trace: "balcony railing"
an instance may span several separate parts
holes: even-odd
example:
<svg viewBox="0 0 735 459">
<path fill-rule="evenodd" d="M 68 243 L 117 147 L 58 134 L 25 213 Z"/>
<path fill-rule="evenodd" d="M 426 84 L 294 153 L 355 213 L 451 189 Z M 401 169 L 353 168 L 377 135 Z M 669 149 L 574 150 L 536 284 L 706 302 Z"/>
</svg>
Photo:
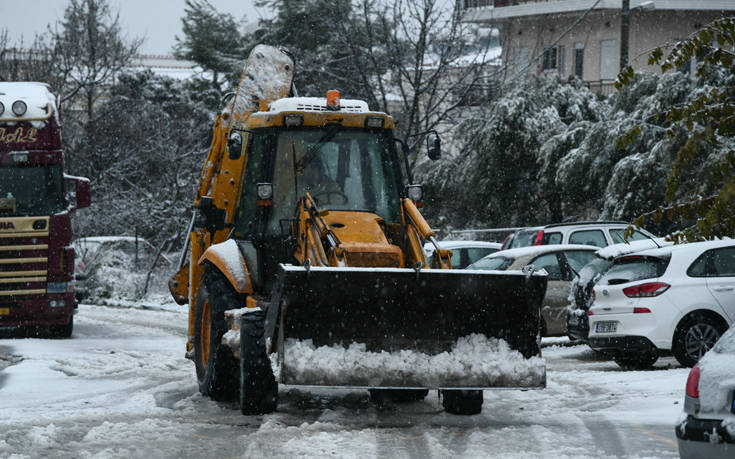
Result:
<svg viewBox="0 0 735 459">
<path fill-rule="evenodd" d="M 616 91 L 614 84 L 614 80 L 601 80 L 597 81 L 585 81 L 585 85 L 589 88 L 591 92 L 601 96 L 608 96 Z"/>
</svg>

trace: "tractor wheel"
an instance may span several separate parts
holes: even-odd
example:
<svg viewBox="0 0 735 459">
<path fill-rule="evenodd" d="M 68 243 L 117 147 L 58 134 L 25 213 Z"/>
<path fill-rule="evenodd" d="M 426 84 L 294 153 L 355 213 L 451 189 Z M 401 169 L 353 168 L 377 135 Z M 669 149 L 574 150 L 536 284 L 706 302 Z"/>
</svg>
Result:
<svg viewBox="0 0 735 459">
<path fill-rule="evenodd" d="M 471 415 L 478 414 L 482 411 L 483 397 L 483 390 L 442 390 L 442 404 L 446 412 L 453 414 L 464 415 Z"/>
<path fill-rule="evenodd" d="M 225 310 L 238 308 L 242 303 L 240 295 L 235 292 L 228 282 L 220 273 L 213 269 L 207 268 L 202 285 L 200 288 L 195 309 L 194 340 L 194 360 L 200 393 L 218 401 L 232 401 L 237 399 L 238 364 L 229 347 L 221 344 L 223 335 L 228 329 L 224 315 Z"/>
<path fill-rule="evenodd" d="M 243 315 L 241 327 L 240 354 L 240 403 L 242 415 L 256 415 L 270 413 L 277 409 L 278 386 L 271 367 L 270 360 L 266 354 L 264 334 L 264 323 L 265 319 L 263 311 L 253 311 Z"/>
<path fill-rule="evenodd" d="M 678 362 L 685 367 L 693 367 L 706 352 L 713 347 L 719 338 L 728 328 L 726 323 L 722 320 L 717 320 L 710 315 L 699 312 L 695 312 L 681 321 L 676 330 L 672 345 L 672 353 Z"/>
</svg>

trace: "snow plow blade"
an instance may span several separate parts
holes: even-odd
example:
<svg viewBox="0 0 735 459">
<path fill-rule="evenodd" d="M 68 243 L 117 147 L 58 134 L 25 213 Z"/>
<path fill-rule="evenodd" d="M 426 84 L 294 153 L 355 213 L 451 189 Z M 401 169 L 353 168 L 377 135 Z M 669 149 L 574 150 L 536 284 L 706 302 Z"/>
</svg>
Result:
<svg viewBox="0 0 735 459">
<path fill-rule="evenodd" d="M 295 385 L 383 388 L 454 388 L 473 389 L 496 388 L 540 388 L 545 386 L 545 365 L 538 345 L 539 313 L 547 282 L 546 274 L 514 272 L 455 270 L 376 268 L 301 267 L 282 265 L 266 319 L 266 336 L 274 337 L 276 329 L 281 383 Z"/>
</svg>

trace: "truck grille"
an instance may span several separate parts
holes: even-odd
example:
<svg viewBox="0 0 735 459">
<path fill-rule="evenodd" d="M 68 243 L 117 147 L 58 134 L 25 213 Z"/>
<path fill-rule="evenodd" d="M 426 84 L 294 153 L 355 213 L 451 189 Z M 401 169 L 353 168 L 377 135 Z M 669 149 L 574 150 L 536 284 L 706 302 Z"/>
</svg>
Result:
<svg viewBox="0 0 735 459">
<path fill-rule="evenodd" d="M 23 297 L 46 294 L 48 265 L 48 244 L 49 240 L 48 223 L 48 217 L 42 218 L 34 217 L 24 218 L 1 218 L 3 225 L 0 225 L 0 303 L 4 300 L 12 300 L 18 297 Z M 42 230 L 33 230 L 34 222 L 36 227 L 43 226 Z M 45 221 L 45 224 L 40 225 L 38 221 Z"/>
</svg>

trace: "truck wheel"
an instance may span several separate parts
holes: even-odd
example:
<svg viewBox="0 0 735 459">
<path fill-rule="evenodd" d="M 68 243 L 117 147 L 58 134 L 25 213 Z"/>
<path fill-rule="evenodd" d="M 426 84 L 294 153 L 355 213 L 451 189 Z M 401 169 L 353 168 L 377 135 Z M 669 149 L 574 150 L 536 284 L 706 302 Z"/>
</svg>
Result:
<svg viewBox="0 0 735 459">
<path fill-rule="evenodd" d="M 242 415 L 254 415 L 270 413 L 277 409 L 278 385 L 275 379 L 268 356 L 266 355 L 264 333 L 264 311 L 253 311 L 243 315 L 241 327 L 240 352 L 240 403 Z"/>
<path fill-rule="evenodd" d="M 72 334 L 73 328 L 73 315 L 71 315 L 67 324 L 61 325 L 51 325 L 49 328 L 49 336 L 52 338 L 70 338 Z"/>
<path fill-rule="evenodd" d="M 482 411 L 483 397 L 483 390 L 442 390 L 442 404 L 445 411 L 452 414 L 465 415 L 471 415 L 478 414 Z"/>
<path fill-rule="evenodd" d="M 715 343 L 719 338 L 727 329 L 727 324 L 723 321 L 719 321 L 707 314 L 697 312 L 682 320 L 676 330 L 672 345 L 672 353 L 678 362 L 685 367 L 693 367 L 699 360 Z"/>
<path fill-rule="evenodd" d="M 370 389 L 369 391 L 371 399 L 377 404 L 380 405 L 385 403 L 386 399 L 390 399 L 392 402 L 401 403 L 412 402 L 422 400 L 428 395 L 428 389 Z"/>
<path fill-rule="evenodd" d="M 238 377 L 237 362 L 228 346 L 221 345 L 222 338 L 228 327 L 225 320 L 224 311 L 241 307 L 242 303 L 238 295 L 220 273 L 208 268 L 204 276 L 204 281 L 200 288 L 195 308 L 194 339 L 194 360 L 200 393 L 218 401 L 233 401 L 237 399 Z"/>
</svg>

